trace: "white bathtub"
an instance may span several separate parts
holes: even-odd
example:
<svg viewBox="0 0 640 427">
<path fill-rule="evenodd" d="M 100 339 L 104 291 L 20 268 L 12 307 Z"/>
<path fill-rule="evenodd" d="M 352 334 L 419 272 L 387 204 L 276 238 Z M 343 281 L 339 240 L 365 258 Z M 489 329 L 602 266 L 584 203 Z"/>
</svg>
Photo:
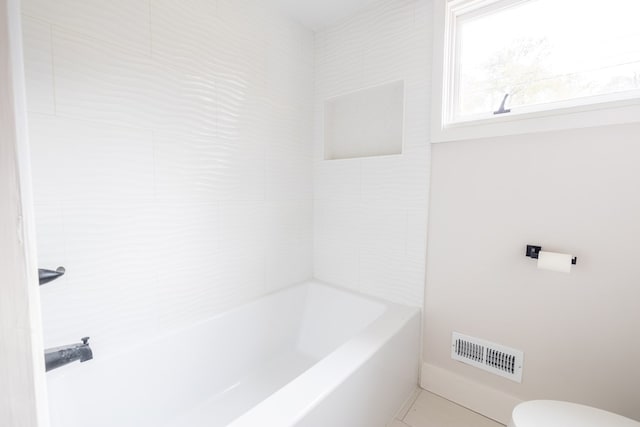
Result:
<svg viewBox="0 0 640 427">
<path fill-rule="evenodd" d="M 417 385 L 418 372 L 420 315 L 418 309 L 381 302 L 315 282 L 310 282 L 278 292 L 212 318 L 187 329 L 155 340 L 109 358 L 103 358 L 97 352 L 93 361 L 61 368 L 48 374 L 48 382 L 52 427 L 215 427 L 219 426 L 250 427 L 320 426 L 325 427 L 383 427 Z"/>
</svg>

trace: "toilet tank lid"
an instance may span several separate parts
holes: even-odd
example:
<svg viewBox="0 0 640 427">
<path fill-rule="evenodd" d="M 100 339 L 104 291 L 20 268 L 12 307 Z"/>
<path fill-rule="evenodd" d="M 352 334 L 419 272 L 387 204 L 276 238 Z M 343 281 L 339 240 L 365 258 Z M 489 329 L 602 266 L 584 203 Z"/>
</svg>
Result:
<svg viewBox="0 0 640 427">
<path fill-rule="evenodd" d="M 515 427 L 640 427 L 640 422 L 609 412 L 599 409 L 583 405 L 567 402 L 548 400 L 536 400 L 522 403 L 515 407 L 512 416 L 512 425 Z"/>
</svg>

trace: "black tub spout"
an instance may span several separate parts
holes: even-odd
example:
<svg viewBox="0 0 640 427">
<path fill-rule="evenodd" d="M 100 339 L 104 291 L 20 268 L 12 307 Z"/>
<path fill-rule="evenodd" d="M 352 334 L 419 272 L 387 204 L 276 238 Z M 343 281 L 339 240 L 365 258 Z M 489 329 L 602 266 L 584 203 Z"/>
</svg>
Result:
<svg viewBox="0 0 640 427">
<path fill-rule="evenodd" d="M 45 350 L 45 357 L 46 371 L 58 368 L 78 360 L 84 362 L 92 359 L 93 355 L 92 351 L 88 343 L 89 337 L 86 337 L 81 339 L 82 343 L 49 349 Z"/>
<path fill-rule="evenodd" d="M 40 269 L 38 270 L 39 276 L 39 285 L 43 285 L 56 279 L 63 275 L 66 271 L 64 267 L 59 267 L 55 270 Z"/>
</svg>

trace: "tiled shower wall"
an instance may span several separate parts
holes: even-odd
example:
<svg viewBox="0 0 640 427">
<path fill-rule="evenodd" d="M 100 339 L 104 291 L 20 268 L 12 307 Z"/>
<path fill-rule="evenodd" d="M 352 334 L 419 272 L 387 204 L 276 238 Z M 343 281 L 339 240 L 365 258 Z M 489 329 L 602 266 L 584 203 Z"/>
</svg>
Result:
<svg viewBox="0 0 640 427">
<path fill-rule="evenodd" d="M 378 3 L 375 7 L 340 24 L 316 33 L 316 49 L 314 183 L 314 273 L 317 278 L 397 302 L 419 306 L 423 305 L 429 165 L 429 97 L 431 86 L 431 49 L 432 7 L 431 0 L 391 0 Z M 323 107 L 325 99 L 397 80 L 405 81 L 405 117 L 403 154 L 399 155 L 339 160 L 323 160 Z"/>
<path fill-rule="evenodd" d="M 266 2 L 243 0 L 23 0 L 23 24 L 39 257 L 41 268 L 67 267 L 66 277 L 41 288 L 46 347 L 67 344 L 89 334 L 96 352 L 105 355 L 147 335 L 178 328 L 245 301 L 312 276 L 313 33 L 268 10 Z"/>
</svg>

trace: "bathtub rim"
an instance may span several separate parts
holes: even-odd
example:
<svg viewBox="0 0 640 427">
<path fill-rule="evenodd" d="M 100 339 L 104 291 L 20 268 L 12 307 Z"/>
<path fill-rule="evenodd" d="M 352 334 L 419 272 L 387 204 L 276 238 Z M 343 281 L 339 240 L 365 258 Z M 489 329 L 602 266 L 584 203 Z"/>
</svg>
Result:
<svg viewBox="0 0 640 427">
<path fill-rule="evenodd" d="M 326 287 L 333 290 L 344 293 L 383 305 L 386 311 L 380 315 L 384 316 L 387 310 L 392 306 L 415 308 L 410 306 L 406 306 L 388 301 L 381 298 L 370 295 L 354 290 L 315 279 L 310 279 L 278 289 L 273 290 L 265 294 L 248 299 L 242 303 L 189 324 L 178 327 L 148 338 L 139 341 L 132 345 L 128 346 L 120 351 L 113 351 L 101 357 L 101 361 L 106 361 L 120 357 L 124 354 L 143 348 L 153 343 L 167 339 L 185 332 L 190 329 L 202 326 L 207 323 L 231 314 L 244 310 L 253 305 L 257 305 L 263 300 L 267 298 L 273 298 L 280 294 L 292 291 L 299 288 L 314 286 Z M 53 376 L 63 376 L 64 371 L 54 372 L 49 375 L 59 373 L 60 375 Z M 415 309 L 420 310 L 420 306 Z"/>
<path fill-rule="evenodd" d="M 244 310 L 253 305 L 257 305 L 264 299 L 269 298 L 273 298 L 280 294 L 309 286 L 322 286 L 376 303 L 383 305 L 386 311 L 389 305 L 396 304 L 380 298 L 315 279 L 309 279 L 304 281 L 289 285 L 279 289 L 275 289 L 259 296 L 250 298 L 239 304 L 196 321 L 187 325 L 182 325 L 179 327 L 140 340 L 119 350 L 100 354 L 100 363 L 107 362 L 113 359 L 116 359 L 128 353 L 143 349 L 149 345 L 184 333 L 190 329 L 199 327 L 223 317 Z M 58 370 L 49 372 L 46 379 L 48 381 L 57 381 L 68 375 L 72 375 L 74 370 Z"/>
<path fill-rule="evenodd" d="M 371 300 L 380 302 L 386 306 L 386 311 L 363 330 L 331 352 L 310 368 L 230 423 L 227 427 L 251 427 L 268 420 L 282 427 L 294 426 L 323 401 L 328 396 L 350 378 L 351 374 L 369 361 L 386 345 L 395 337 L 396 333 L 406 327 L 412 321 L 418 322 L 418 329 L 422 328 L 421 322 L 422 312 L 421 308 L 401 305 L 317 281 L 311 281 Z M 274 409 L 287 407 L 287 411 L 274 411 Z M 416 356 L 419 371 L 419 352 Z M 416 377 L 416 386 L 418 385 L 419 373 Z M 332 375 L 325 375 L 329 370 Z M 342 363 L 347 359 L 348 364 Z"/>
</svg>

